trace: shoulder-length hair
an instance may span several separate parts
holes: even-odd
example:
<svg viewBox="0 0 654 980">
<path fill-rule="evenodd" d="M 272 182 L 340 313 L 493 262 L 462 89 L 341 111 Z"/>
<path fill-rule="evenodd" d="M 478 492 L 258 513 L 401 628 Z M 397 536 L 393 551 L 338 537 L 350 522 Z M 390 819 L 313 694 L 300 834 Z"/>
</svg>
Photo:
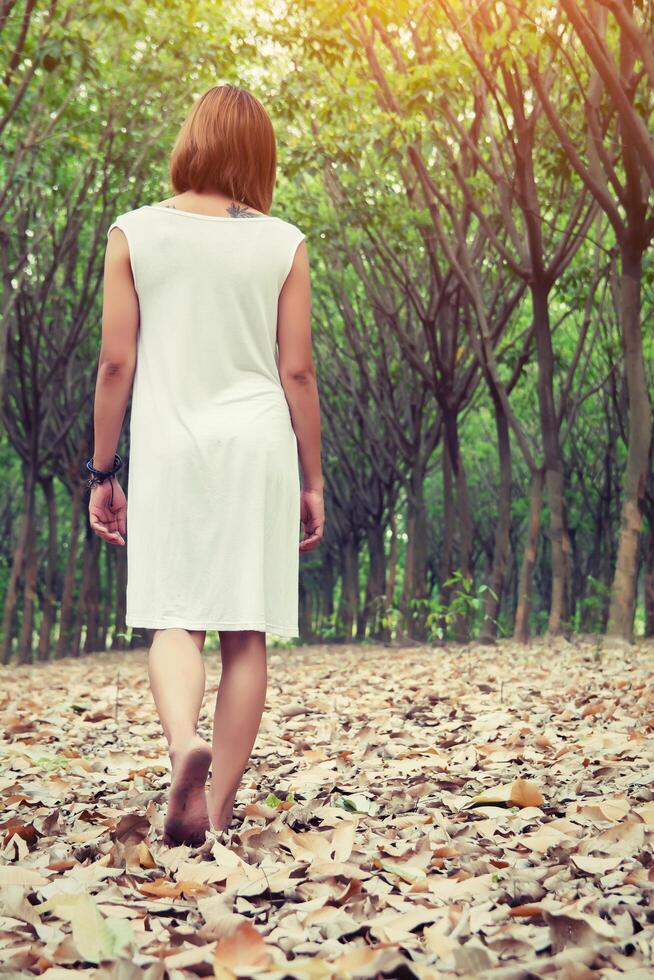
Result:
<svg viewBox="0 0 654 980">
<path fill-rule="evenodd" d="M 259 211 L 267 213 L 271 207 L 276 175 L 276 142 L 271 120 L 260 101 L 246 90 L 227 84 L 211 87 L 195 101 L 178 134 L 169 160 L 169 175 L 174 192 L 181 193 L 190 189 L 197 192 L 208 191 L 223 193 Z"/>
</svg>

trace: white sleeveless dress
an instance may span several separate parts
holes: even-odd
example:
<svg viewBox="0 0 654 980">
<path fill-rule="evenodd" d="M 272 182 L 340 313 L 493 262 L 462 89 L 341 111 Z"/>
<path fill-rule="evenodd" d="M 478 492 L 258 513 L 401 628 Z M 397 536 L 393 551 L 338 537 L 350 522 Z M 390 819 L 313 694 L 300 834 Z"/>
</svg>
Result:
<svg viewBox="0 0 654 980">
<path fill-rule="evenodd" d="M 136 368 L 132 392 L 126 527 L 127 569 L 126 624 L 133 627 L 263 631 L 282 637 L 298 637 L 298 591 L 300 524 L 300 478 L 296 436 L 277 368 L 276 341 L 278 296 L 304 234 L 293 224 L 272 216 L 232 217 L 201 215 L 163 205 L 146 205 L 118 216 L 108 231 L 117 226 L 126 234 L 140 310 Z"/>
</svg>

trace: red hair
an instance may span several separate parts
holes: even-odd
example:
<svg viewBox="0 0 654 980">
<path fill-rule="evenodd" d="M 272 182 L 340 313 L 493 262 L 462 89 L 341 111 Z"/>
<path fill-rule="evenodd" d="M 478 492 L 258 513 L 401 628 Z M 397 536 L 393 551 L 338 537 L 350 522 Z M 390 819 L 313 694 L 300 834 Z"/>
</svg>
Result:
<svg viewBox="0 0 654 980">
<path fill-rule="evenodd" d="M 222 193 L 266 214 L 271 206 L 276 176 L 276 142 L 271 120 L 260 101 L 246 90 L 227 84 L 211 87 L 195 101 L 178 134 L 169 160 L 169 173 L 172 186 L 177 194 L 191 189 L 196 192 L 211 191 Z"/>
</svg>

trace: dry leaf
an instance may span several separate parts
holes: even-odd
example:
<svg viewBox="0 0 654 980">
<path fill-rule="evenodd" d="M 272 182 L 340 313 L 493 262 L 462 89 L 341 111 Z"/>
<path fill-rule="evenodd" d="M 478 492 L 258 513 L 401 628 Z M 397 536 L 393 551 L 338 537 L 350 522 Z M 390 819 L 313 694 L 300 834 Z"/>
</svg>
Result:
<svg viewBox="0 0 654 980">
<path fill-rule="evenodd" d="M 598 948 L 604 939 L 614 938 L 615 931 L 607 922 L 596 915 L 586 914 L 571 908 L 568 912 L 554 914 L 546 911 L 544 915 L 549 925 L 553 952 L 558 952 L 570 946 L 586 946 Z"/>
<path fill-rule="evenodd" d="M 147 683 L 147 650 L 134 650 L 2 670 L 4 707 L 0 773 L 4 829 L 0 892 L 4 970 L 22 976 L 137 976 L 170 972 L 170 980 L 197 975 L 301 980 L 414 975 L 430 980 L 482 977 L 521 980 L 528 976 L 586 980 L 589 971 L 648 976 L 652 974 L 654 867 L 649 859 L 654 841 L 654 741 L 646 723 L 654 716 L 651 689 L 652 642 L 596 660 L 593 643 L 579 638 L 556 646 L 557 675 L 551 677 L 551 648 L 536 640 L 530 649 L 500 639 L 490 658 L 486 646 L 405 649 L 352 645 L 270 648 L 268 704 L 228 831 L 209 835 L 201 848 L 166 848 L 161 837 L 170 773 L 165 741 Z M 208 686 L 219 684 L 219 658 L 206 657 Z M 199 731 L 210 736 L 211 708 L 206 699 Z M 583 710 L 603 703 L 600 716 Z M 283 714 L 288 703 L 306 710 Z M 110 703 L 112 718 L 100 717 Z"/>
<path fill-rule="evenodd" d="M 545 801 L 543 794 L 533 783 L 523 779 L 518 779 L 509 784 L 486 790 L 474 797 L 466 806 L 471 807 L 488 804 L 505 805 L 520 807 L 541 807 Z"/>
<path fill-rule="evenodd" d="M 220 939 L 217 943 L 214 953 L 214 965 L 221 967 L 237 968 L 244 967 L 264 967 L 270 964 L 272 957 L 263 938 L 256 928 L 249 923 L 242 923 L 228 936 Z"/>
</svg>

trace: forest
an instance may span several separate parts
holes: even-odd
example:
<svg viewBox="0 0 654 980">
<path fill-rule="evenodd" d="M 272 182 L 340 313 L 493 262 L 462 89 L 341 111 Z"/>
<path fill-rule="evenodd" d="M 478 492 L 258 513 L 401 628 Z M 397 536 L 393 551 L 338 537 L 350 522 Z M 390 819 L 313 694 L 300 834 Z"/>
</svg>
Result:
<svg viewBox="0 0 654 980">
<path fill-rule="evenodd" d="M 105 234 L 115 215 L 168 196 L 167 160 L 174 137 L 194 95 L 224 80 L 247 88 L 267 105 L 278 139 L 278 181 L 272 212 L 297 224 L 306 234 L 312 269 L 313 342 L 321 402 L 326 534 L 319 550 L 301 557 L 301 642 L 458 643 L 596 634 L 627 642 L 654 635 L 654 482 L 652 474 L 654 155 L 654 54 L 651 4 L 618 0 L 496 3 L 470 0 L 254 3 L 226 7 L 214 0 L 118 4 L 8 1 L 1 16 L 3 59 L 0 230 L 2 238 L 2 473 L 0 580 L 3 599 L 2 663 L 21 663 L 143 645 L 148 631 L 125 627 L 126 554 L 90 532 L 84 463 L 92 451 L 92 404 L 98 356 Z M 118 450 L 129 464 L 129 409 Z"/>
<path fill-rule="evenodd" d="M 204 0 L 83 0 L 5 0 L 0 7 L 0 228 L 1 294 L 0 559 L 0 977 L 102 980 L 478 980 L 650 980 L 654 973 L 654 502 L 652 411 L 654 380 L 654 4 L 649 0 Z M 218 637 L 178 624 L 154 630 L 126 625 L 127 552 L 91 530 L 87 461 L 94 450 L 94 398 L 100 367 L 108 229 L 118 216 L 172 197 L 168 168 L 172 145 L 194 101 L 209 88 L 230 84 L 256 95 L 271 116 L 277 141 L 277 182 L 271 212 L 304 233 L 310 264 L 312 342 L 320 404 L 325 533 L 317 548 L 299 554 L 299 636 L 277 637 L 231 616 Z M 129 495 L 130 405 L 117 449 L 124 461 L 119 484 Z M 231 274 L 242 297 L 242 253 L 235 247 Z M 179 300 L 180 276 L 156 299 Z M 281 301 L 268 292 L 273 327 Z M 182 248 L 171 234 L 172 269 Z"/>
</svg>

